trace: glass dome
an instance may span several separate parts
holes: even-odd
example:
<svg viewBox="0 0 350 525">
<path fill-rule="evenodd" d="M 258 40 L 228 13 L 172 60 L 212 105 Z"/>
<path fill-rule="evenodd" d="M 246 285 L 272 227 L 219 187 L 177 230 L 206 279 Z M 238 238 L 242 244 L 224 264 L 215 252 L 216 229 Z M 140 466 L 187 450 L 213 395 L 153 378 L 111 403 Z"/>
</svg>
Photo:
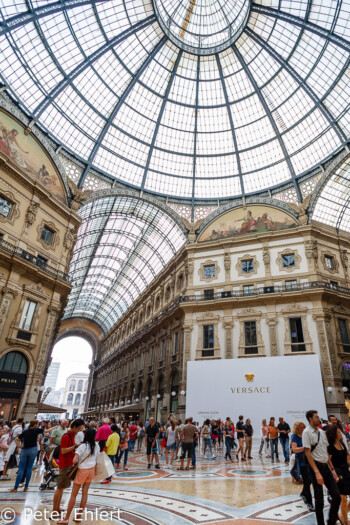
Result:
<svg viewBox="0 0 350 525">
<path fill-rule="evenodd" d="M 349 23 L 350 1 L 263 0 L 251 2 L 240 0 L 231 3 L 218 0 L 153 0 L 62 0 L 58 2 L 38 0 L 0 0 L 1 10 L 0 46 L 0 75 L 10 94 L 36 123 L 68 151 L 85 164 L 80 186 L 91 168 L 133 187 L 163 195 L 192 200 L 224 198 L 251 194 L 292 182 L 299 196 L 298 178 L 330 157 L 348 141 L 350 129 L 349 112 Z"/>
</svg>

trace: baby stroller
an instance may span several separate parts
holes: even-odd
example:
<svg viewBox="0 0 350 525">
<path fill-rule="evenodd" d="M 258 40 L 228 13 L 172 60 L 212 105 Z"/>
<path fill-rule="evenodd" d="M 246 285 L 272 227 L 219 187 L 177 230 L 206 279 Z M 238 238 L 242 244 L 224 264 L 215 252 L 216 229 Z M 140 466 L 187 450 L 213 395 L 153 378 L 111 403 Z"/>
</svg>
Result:
<svg viewBox="0 0 350 525">
<path fill-rule="evenodd" d="M 58 462 L 53 456 L 55 455 L 55 451 L 57 447 L 54 447 L 50 453 L 49 447 L 45 452 L 44 458 L 45 472 L 43 477 L 43 481 L 39 487 L 39 491 L 48 490 L 53 490 L 56 488 L 59 472 Z"/>
</svg>

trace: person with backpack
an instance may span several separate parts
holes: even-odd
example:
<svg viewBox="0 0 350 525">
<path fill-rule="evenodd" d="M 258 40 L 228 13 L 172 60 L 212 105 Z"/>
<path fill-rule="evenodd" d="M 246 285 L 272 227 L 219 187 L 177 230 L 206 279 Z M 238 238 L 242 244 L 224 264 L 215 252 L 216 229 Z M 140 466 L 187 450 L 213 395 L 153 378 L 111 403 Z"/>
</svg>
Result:
<svg viewBox="0 0 350 525">
<path fill-rule="evenodd" d="M 88 491 L 91 483 L 95 477 L 96 471 L 97 456 L 100 452 L 99 447 L 95 440 L 96 436 L 96 431 L 92 427 L 85 431 L 84 442 L 76 449 L 73 460 L 73 465 L 78 464 L 78 469 L 73 482 L 73 487 L 65 518 L 58 521 L 58 525 L 67 525 L 75 504 L 77 496 L 81 486 L 82 488 L 82 494 L 80 506 L 74 513 L 74 521 L 85 521 L 83 518 L 83 512 L 86 506 L 88 497 Z"/>
</svg>

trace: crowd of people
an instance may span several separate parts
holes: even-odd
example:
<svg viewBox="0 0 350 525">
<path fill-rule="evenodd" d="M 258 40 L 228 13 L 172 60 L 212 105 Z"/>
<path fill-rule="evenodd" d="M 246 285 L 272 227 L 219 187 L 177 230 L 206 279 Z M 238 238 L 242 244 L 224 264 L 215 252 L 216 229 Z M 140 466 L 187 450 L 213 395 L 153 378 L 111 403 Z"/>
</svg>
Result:
<svg viewBox="0 0 350 525">
<path fill-rule="evenodd" d="M 122 468 L 127 471 L 129 454 L 145 451 L 147 458 L 147 468 L 161 469 L 159 456 L 165 456 L 162 468 L 169 469 L 174 468 L 174 462 L 178 460 L 177 471 L 196 469 L 196 450 L 202 450 L 203 459 L 215 460 L 219 452 L 223 453 L 226 461 L 252 461 L 252 443 L 254 432 L 250 419 L 239 416 L 236 426 L 228 416 L 225 421 L 206 419 L 201 426 L 190 417 L 183 422 L 171 413 L 165 422 L 158 423 L 151 416 L 144 424 L 139 421 L 117 421 L 112 417 L 101 421 L 77 419 L 71 422 L 64 420 L 58 422 L 38 421 L 24 422 L 22 417 L 10 423 L 0 422 L 0 480 L 10 480 L 9 469 L 17 467 L 15 483 L 10 492 L 15 492 L 24 484 L 24 491 L 28 491 L 33 469 L 41 467 L 45 452 L 50 451 L 59 469 L 53 504 L 53 516 L 59 524 L 67 524 L 76 502 L 77 495 L 82 487 L 81 501 L 75 518 L 79 521 L 86 506 L 90 484 L 94 479 L 99 452 L 105 452 L 111 463 L 113 472 Z M 328 525 L 334 525 L 339 518 L 341 525 L 348 525 L 350 485 L 350 456 L 349 451 L 350 427 L 331 414 L 326 421 L 321 421 L 316 410 L 306 412 L 307 427 L 303 421 L 295 421 L 292 429 L 281 416 L 277 425 L 274 417 L 263 419 L 259 432 L 258 458 L 279 462 L 281 449 L 284 462 L 289 468 L 294 483 L 304 485 L 300 495 L 310 511 L 315 512 L 318 525 L 324 525 L 323 485 L 327 486 L 330 505 Z M 73 481 L 73 487 L 65 517 L 61 511 L 61 501 L 63 492 Z M 113 474 L 100 481 L 103 485 L 111 483 Z M 72 470 L 76 470 L 75 478 L 71 476 Z M 313 490 L 314 504 L 312 499 L 311 486 Z"/>
</svg>

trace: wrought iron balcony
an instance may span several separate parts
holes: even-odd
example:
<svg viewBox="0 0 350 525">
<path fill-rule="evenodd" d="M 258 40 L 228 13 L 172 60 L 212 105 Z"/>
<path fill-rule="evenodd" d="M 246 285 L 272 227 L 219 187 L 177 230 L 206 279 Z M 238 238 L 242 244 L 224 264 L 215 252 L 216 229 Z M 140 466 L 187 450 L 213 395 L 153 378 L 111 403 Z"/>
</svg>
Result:
<svg viewBox="0 0 350 525">
<path fill-rule="evenodd" d="M 61 279 L 67 282 L 69 282 L 68 274 L 57 269 L 49 265 L 39 257 L 36 256 L 19 247 L 0 238 L 0 249 L 10 254 L 21 258 L 37 267 L 41 270 L 55 278 Z"/>
</svg>

